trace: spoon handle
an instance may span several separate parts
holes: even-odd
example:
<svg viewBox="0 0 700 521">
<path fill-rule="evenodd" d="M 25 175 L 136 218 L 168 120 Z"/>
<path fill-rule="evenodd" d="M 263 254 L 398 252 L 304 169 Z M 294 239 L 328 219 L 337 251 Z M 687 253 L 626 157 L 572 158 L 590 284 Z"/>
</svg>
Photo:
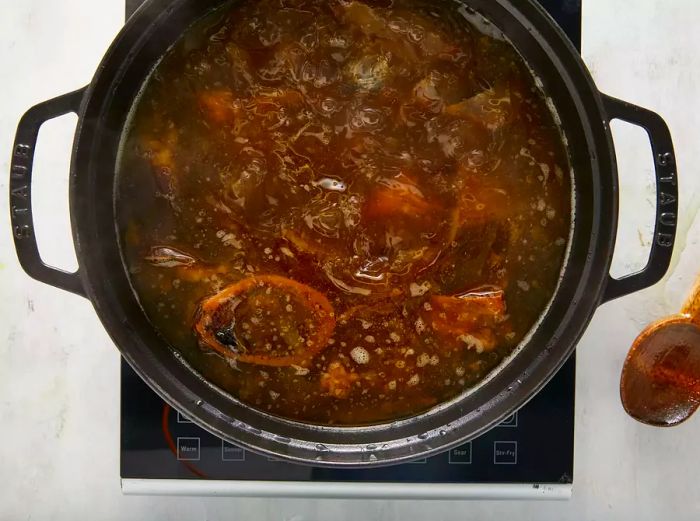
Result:
<svg viewBox="0 0 700 521">
<path fill-rule="evenodd" d="M 695 324 L 700 325 L 700 276 L 696 282 L 691 293 L 683 307 L 681 313 L 689 317 Z"/>
</svg>

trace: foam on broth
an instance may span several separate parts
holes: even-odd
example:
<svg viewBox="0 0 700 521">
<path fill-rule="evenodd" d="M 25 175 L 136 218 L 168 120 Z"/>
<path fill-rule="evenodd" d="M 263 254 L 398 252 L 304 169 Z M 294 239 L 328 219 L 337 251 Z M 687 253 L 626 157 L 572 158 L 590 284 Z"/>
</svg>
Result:
<svg viewBox="0 0 700 521">
<path fill-rule="evenodd" d="M 557 284 L 571 225 L 571 183 L 565 146 L 547 102 L 521 58 L 507 41 L 486 34 L 452 13 L 418 0 L 395 1 L 389 8 L 376 1 L 266 0 L 227 5 L 197 24 L 167 53 L 144 87 L 123 142 L 118 181 L 118 222 L 125 259 L 136 294 L 153 324 L 189 364 L 217 386 L 253 406 L 289 418 L 327 424 L 366 424 L 410 416 L 450 399 L 483 380 L 523 339 L 548 304 Z"/>
</svg>

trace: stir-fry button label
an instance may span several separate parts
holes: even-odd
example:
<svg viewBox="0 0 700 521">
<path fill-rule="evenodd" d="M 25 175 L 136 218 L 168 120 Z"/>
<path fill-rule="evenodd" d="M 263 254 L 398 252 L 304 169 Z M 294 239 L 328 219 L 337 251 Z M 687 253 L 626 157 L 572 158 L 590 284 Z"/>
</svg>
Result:
<svg viewBox="0 0 700 521">
<path fill-rule="evenodd" d="M 505 465 L 512 464 L 512 465 L 517 464 L 517 455 L 518 449 L 516 441 L 496 441 L 494 444 L 494 464 L 501 464 Z"/>
</svg>

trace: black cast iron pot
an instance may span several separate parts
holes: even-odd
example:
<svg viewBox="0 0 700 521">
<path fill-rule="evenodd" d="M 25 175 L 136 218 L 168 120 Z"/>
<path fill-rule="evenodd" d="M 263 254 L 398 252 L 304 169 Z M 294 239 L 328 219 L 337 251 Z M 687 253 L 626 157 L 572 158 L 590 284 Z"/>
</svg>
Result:
<svg viewBox="0 0 700 521">
<path fill-rule="evenodd" d="M 505 33 L 542 81 L 557 110 L 569 144 L 574 180 L 574 219 L 570 249 L 558 289 L 541 320 L 511 358 L 476 388 L 421 415 L 389 423 L 364 427 L 334 427 L 310 425 L 275 417 L 251 408 L 207 383 L 182 362 L 149 323 L 130 287 L 121 258 L 115 220 L 114 194 L 117 150 L 127 117 L 140 88 L 162 55 L 194 21 L 220 4 L 223 0 L 150 0 L 132 17 L 111 46 L 89 86 L 33 107 L 20 121 L 12 157 L 10 191 L 12 225 L 18 257 L 25 271 L 35 279 L 89 298 L 101 320 L 125 359 L 167 402 L 216 435 L 246 447 L 292 461 L 324 466 L 369 466 L 395 463 L 443 451 L 482 433 L 521 406 L 546 383 L 568 358 L 599 304 L 645 288 L 660 280 L 669 267 L 676 232 L 677 186 L 673 148 L 668 128 L 658 115 L 598 92 L 583 62 L 563 32 L 538 4 L 530 0 L 469 0 L 465 2 Z M 41 123 L 70 111 L 79 114 L 70 175 L 70 201 L 72 228 L 80 268 L 73 274 L 43 264 L 34 238 L 30 190 L 33 155 Z M 640 272 L 618 280 L 609 277 L 618 217 L 618 177 L 609 123 L 614 117 L 646 128 L 653 148 L 657 186 L 656 228 L 648 266 Z"/>
</svg>

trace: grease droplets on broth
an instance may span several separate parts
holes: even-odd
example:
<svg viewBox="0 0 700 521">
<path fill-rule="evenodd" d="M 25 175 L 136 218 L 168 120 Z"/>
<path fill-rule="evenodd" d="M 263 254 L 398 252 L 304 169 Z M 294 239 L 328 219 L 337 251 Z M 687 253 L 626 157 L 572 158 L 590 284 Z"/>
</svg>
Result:
<svg viewBox="0 0 700 521">
<path fill-rule="evenodd" d="M 563 142 L 543 94 L 514 49 L 492 28 L 468 13 L 471 24 L 445 6 L 419 0 L 395 0 L 390 8 L 358 0 L 262 0 L 229 4 L 197 24 L 167 54 L 146 84 L 125 136 L 118 180 L 118 220 L 127 270 L 146 314 L 172 347 L 209 381 L 254 407 L 288 418 L 324 424 L 363 424 L 392 420 L 425 411 L 477 384 L 507 356 L 529 331 L 553 294 L 564 257 L 571 216 L 570 167 Z"/>
</svg>

